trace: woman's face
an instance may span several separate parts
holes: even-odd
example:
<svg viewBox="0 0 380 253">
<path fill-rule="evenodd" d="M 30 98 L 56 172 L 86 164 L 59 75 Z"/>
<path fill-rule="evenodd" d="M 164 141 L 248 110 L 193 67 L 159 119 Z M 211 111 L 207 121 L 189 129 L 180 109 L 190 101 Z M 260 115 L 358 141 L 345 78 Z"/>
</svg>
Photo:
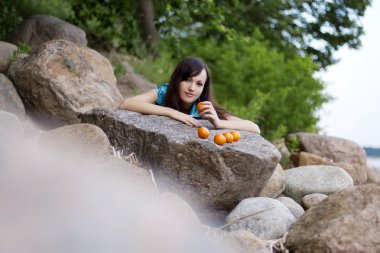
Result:
<svg viewBox="0 0 380 253">
<path fill-rule="evenodd" d="M 207 79 L 207 74 L 205 69 L 203 69 L 198 75 L 191 77 L 190 77 L 186 80 L 180 82 L 179 91 L 179 95 L 186 109 L 189 109 L 195 100 L 196 101 L 200 96 L 204 88 L 205 83 Z"/>
</svg>

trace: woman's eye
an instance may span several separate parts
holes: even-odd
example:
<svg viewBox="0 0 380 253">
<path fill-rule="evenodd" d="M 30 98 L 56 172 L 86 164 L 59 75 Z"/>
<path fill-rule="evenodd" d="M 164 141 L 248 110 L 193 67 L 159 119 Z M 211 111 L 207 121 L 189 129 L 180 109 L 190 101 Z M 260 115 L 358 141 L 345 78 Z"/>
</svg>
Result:
<svg viewBox="0 0 380 253">
<path fill-rule="evenodd" d="M 203 83 L 197 83 L 197 85 L 201 87 L 202 85 L 203 87 Z"/>
</svg>

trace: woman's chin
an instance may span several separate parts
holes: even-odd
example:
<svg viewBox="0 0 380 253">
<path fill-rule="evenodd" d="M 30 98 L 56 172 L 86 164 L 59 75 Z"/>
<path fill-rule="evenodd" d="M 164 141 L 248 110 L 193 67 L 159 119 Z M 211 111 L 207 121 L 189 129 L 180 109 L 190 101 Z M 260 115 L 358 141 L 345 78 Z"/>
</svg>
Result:
<svg viewBox="0 0 380 253">
<path fill-rule="evenodd" d="M 189 97 L 185 96 L 187 97 L 181 97 L 181 99 L 184 103 L 191 104 L 195 101 L 197 100 L 193 97 Z"/>
</svg>

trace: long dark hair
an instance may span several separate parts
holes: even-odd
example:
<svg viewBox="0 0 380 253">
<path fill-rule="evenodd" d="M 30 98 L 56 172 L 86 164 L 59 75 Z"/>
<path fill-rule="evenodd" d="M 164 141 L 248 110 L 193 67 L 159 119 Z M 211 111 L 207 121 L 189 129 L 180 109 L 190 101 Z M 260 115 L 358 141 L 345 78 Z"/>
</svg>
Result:
<svg viewBox="0 0 380 253">
<path fill-rule="evenodd" d="M 192 77 L 197 76 L 204 69 L 205 69 L 207 76 L 203 91 L 202 92 L 199 99 L 199 102 L 206 101 L 211 101 L 220 119 L 226 119 L 226 114 L 228 114 L 224 109 L 217 105 L 212 95 L 212 80 L 209 69 L 205 63 L 201 59 L 193 57 L 187 57 L 178 63 L 171 76 L 167 92 L 165 96 L 165 100 L 164 105 L 166 106 L 182 112 L 184 111 L 183 105 L 179 95 L 179 88 L 180 82 Z"/>
</svg>

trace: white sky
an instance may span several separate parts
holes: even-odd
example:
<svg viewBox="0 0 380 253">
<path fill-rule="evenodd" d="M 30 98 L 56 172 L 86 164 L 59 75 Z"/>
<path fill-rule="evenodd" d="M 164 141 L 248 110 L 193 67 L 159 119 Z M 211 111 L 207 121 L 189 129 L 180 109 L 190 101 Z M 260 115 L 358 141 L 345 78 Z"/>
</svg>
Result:
<svg viewBox="0 0 380 253">
<path fill-rule="evenodd" d="M 335 98 L 335 100 L 325 105 L 320 112 L 320 116 L 321 120 L 318 125 L 322 129 L 321 133 L 351 140 L 363 146 L 380 147 L 380 27 L 380 0 L 373 0 L 371 7 L 368 8 L 362 21 L 364 28 L 366 34 L 362 37 L 362 47 L 358 50 L 350 50 L 346 47 L 339 50 L 336 54 L 342 61 L 328 68 L 326 72 L 321 72 L 320 77 L 327 85 L 327 92 Z"/>
</svg>

